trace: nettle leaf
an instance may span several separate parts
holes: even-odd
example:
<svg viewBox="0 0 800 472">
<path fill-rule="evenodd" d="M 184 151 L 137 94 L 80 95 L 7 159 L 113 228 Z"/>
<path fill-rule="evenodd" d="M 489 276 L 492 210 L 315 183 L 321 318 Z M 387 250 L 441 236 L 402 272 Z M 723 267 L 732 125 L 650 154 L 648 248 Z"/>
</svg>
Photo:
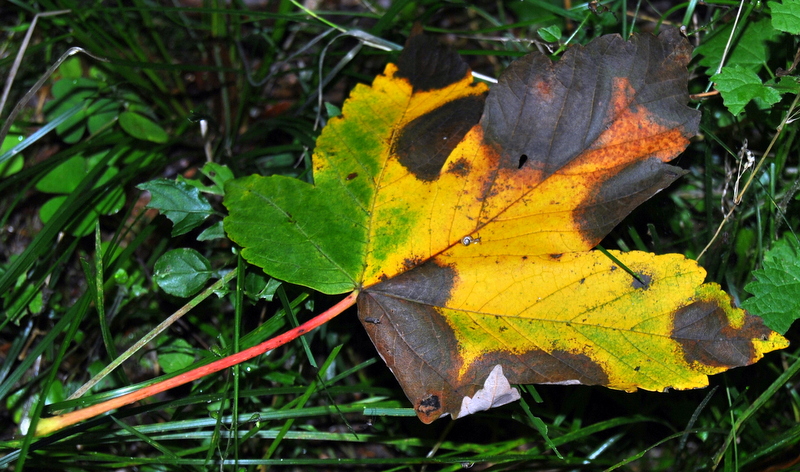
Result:
<svg viewBox="0 0 800 472">
<path fill-rule="evenodd" d="M 794 320 L 800 318 L 800 248 L 795 240 L 785 238 L 777 241 L 771 250 L 765 254 L 762 269 L 753 271 L 756 281 L 750 283 L 744 288 L 754 296 L 742 303 L 743 308 L 756 315 L 761 316 L 769 327 L 782 334 L 786 333 Z"/>
<path fill-rule="evenodd" d="M 782 3 L 774 1 L 768 2 L 772 15 L 772 24 L 775 29 L 795 35 L 800 34 L 800 0 L 783 0 Z"/>
<path fill-rule="evenodd" d="M 570 49 L 556 64 L 537 51 L 511 64 L 492 89 L 473 81 L 469 69 L 457 54 L 420 35 L 411 37 L 397 64 L 389 64 L 370 86 L 358 85 L 345 103 L 340 117 L 331 120 L 319 137 L 313 159 L 314 185 L 281 176 L 253 176 L 228 182 L 224 202 L 229 211 L 224 227 L 246 258 L 276 278 L 331 294 L 358 290 L 358 315 L 382 358 L 393 371 L 422 421 L 430 422 L 445 414 L 459 417 L 519 399 L 514 383 L 598 384 L 627 391 L 706 387 L 708 375 L 757 361 L 764 353 L 787 346 L 786 340 L 763 325 L 760 319 L 732 306 L 730 299 L 716 284 L 703 284 L 705 270 L 681 255 L 655 255 L 641 252 L 611 253 L 638 277 L 634 277 L 604 254 L 590 250 L 633 209 L 685 173 L 666 163 L 683 150 L 697 131 L 700 113 L 686 106 L 690 45 L 675 29 L 658 35 L 634 35 L 629 42 L 613 34 Z"/>
<path fill-rule="evenodd" d="M 694 50 L 694 55 L 701 57 L 697 64 L 709 68 L 709 75 L 715 74 L 722 57 L 727 57 L 726 63 L 738 65 L 757 72 L 762 68 L 769 58 L 769 41 L 775 41 L 780 37 L 780 33 L 773 28 L 769 18 L 747 22 L 741 32 L 737 32 L 736 40 L 725 55 L 734 23 L 732 22 L 716 30 L 708 37 L 703 39 L 703 43 Z"/>
<path fill-rule="evenodd" d="M 213 213 L 213 209 L 207 199 L 200 194 L 200 190 L 181 181 L 175 181 L 164 179 L 158 179 L 136 186 L 142 190 L 149 191 L 151 195 L 151 200 L 146 207 L 157 209 L 173 222 L 172 237 L 187 233 L 201 224 Z"/>
<path fill-rule="evenodd" d="M 724 67 L 720 73 L 715 75 L 711 78 L 716 84 L 716 89 L 720 91 L 725 105 L 732 114 L 736 115 L 742 112 L 744 108 L 751 100 L 760 99 L 761 108 L 767 108 L 781 100 L 781 93 L 771 87 L 764 85 L 756 73 L 738 65 Z"/>
</svg>

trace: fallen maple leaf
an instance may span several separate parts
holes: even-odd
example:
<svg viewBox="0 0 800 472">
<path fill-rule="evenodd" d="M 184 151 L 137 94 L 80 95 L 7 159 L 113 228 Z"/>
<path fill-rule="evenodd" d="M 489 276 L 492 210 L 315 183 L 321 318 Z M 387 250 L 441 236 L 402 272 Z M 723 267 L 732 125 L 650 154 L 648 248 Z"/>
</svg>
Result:
<svg viewBox="0 0 800 472">
<path fill-rule="evenodd" d="M 732 306 L 729 297 L 714 284 L 703 284 L 705 271 L 684 256 L 612 252 L 619 262 L 591 249 L 634 208 L 683 174 L 681 169 L 665 164 L 683 150 L 697 130 L 700 113 L 686 106 L 690 45 L 674 28 L 658 35 L 634 35 L 629 42 L 616 35 L 603 36 L 584 47 L 573 47 L 556 63 L 535 52 L 512 64 L 491 91 L 475 81 L 458 55 L 421 34 L 411 37 L 397 64 L 389 64 L 371 86 L 359 85 L 319 137 L 314 156 L 314 185 L 281 176 L 253 176 L 230 182 L 226 188 L 226 231 L 243 249 L 244 257 L 274 277 L 331 294 L 358 291 L 359 317 L 380 354 L 392 370 L 423 421 L 430 422 L 444 414 L 460 417 L 520 398 L 512 383 L 590 384 L 631 391 L 706 387 L 708 375 L 757 361 L 765 353 L 789 345 L 784 338 L 764 326 L 760 319 Z"/>
</svg>

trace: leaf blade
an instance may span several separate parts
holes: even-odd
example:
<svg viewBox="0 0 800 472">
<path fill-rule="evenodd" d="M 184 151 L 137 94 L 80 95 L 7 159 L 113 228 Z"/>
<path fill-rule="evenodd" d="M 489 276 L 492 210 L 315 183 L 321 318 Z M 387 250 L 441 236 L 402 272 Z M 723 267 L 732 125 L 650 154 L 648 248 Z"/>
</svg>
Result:
<svg viewBox="0 0 800 472">
<path fill-rule="evenodd" d="M 783 0 L 783 2 L 772 1 L 768 3 L 772 13 L 772 26 L 777 30 L 796 35 L 800 33 L 800 3 L 796 0 Z"/>
<path fill-rule="evenodd" d="M 157 179 L 138 185 L 137 188 L 150 192 L 152 198 L 146 207 L 157 209 L 173 222 L 172 237 L 184 234 L 199 226 L 207 218 L 212 214 L 213 209 L 207 199 L 203 198 L 198 189 L 180 181 L 173 181 L 165 179 Z"/>
<path fill-rule="evenodd" d="M 337 290 L 358 289 L 359 318 L 425 423 L 447 413 L 457 417 L 517 398 L 511 383 L 583 383 L 627 390 L 702 387 L 708 375 L 758 360 L 764 353 L 785 346 L 786 341 L 754 317 L 732 307 L 729 298 L 714 284 L 703 285 L 705 271 L 680 255 L 618 254 L 620 260 L 640 275 L 634 278 L 601 254 L 590 251 L 628 212 L 685 173 L 667 163 L 685 148 L 698 129 L 699 113 L 686 106 L 690 45 L 675 29 L 657 36 L 635 34 L 631 42 L 612 35 L 569 50 L 557 64 L 535 53 L 511 66 L 487 95 L 457 56 L 413 35 L 396 65 L 390 64 L 371 86 L 359 86 L 320 136 L 314 157 L 314 186 L 278 177 L 254 178 L 262 204 L 236 209 L 243 194 L 229 185 L 225 203 L 231 214 L 224 223 L 232 239 L 243 246 L 245 257 L 276 277 L 324 291 L 332 281 Z M 312 260 L 307 273 L 284 255 L 296 252 Z M 246 226 L 260 219 L 265 207 L 273 207 L 251 236 Z M 283 236 L 265 237 L 271 230 Z"/>
<path fill-rule="evenodd" d="M 776 242 L 771 250 L 765 254 L 762 268 L 753 272 L 756 280 L 745 286 L 745 290 L 754 295 L 742 303 L 742 307 L 763 318 L 765 323 L 777 332 L 784 334 L 788 331 L 791 325 L 800 315 L 800 257 L 798 257 L 798 245 L 787 238 L 782 238 Z"/>
<path fill-rule="evenodd" d="M 724 67 L 720 73 L 711 77 L 716 83 L 716 87 L 721 93 L 725 105 L 732 114 L 737 115 L 742 112 L 747 104 L 754 99 L 761 99 L 767 107 L 780 101 L 782 95 L 779 91 L 764 85 L 758 75 L 751 71 L 738 65 Z"/>
<path fill-rule="evenodd" d="M 196 250 L 189 248 L 179 248 L 170 251 L 161 256 L 155 263 L 153 277 L 158 286 L 168 294 L 180 297 L 190 297 L 199 291 L 212 276 L 210 262 Z"/>
<path fill-rule="evenodd" d="M 252 263 L 261 267 L 269 267 L 270 275 L 289 282 L 307 286 L 328 294 L 342 293 L 354 290 L 359 271 L 363 268 L 359 246 L 364 244 L 365 227 L 354 216 L 352 207 L 345 204 L 329 205 L 333 196 L 319 192 L 313 186 L 295 179 L 279 176 L 264 177 L 252 176 L 226 183 L 225 205 L 229 208 L 229 216 L 224 219 L 224 228 L 231 239 L 244 247 L 243 256 Z"/>
<path fill-rule="evenodd" d="M 707 375 L 757 361 L 765 352 L 787 346 L 785 340 L 762 325 L 759 319 L 729 306 L 728 297 L 713 284 L 700 285 L 706 273 L 693 262 L 678 255 L 657 256 L 647 253 L 614 253 L 623 262 L 647 281 L 646 288 L 598 252 L 579 253 L 553 258 L 480 258 L 459 256 L 453 252 L 368 290 L 359 301 L 359 317 L 382 356 L 392 369 L 424 422 L 430 422 L 445 412 L 457 417 L 468 412 L 460 410 L 463 398 L 472 397 L 486 381 L 486 373 L 499 364 L 510 383 L 545 383 L 601 385 L 626 391 L 699 388 L 707 385 Z M 717 339 L 712 334 L 724 330 L 732 331 L 732 340 Z M 367 317 L 379 320 L 379 324 L 366 322 Z"/>
</svg>

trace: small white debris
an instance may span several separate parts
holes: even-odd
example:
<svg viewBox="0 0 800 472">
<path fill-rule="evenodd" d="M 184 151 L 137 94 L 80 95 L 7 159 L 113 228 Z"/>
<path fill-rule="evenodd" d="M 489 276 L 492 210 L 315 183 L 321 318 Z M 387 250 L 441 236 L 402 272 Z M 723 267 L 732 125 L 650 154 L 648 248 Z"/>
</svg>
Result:
<svg viewBox="0 0 800 472">
<path fill-rule="evenodd" d="M 504 376 L 502 366 L 498 364 L 492 370 L 484 382 L 484 387 L 476 392 L 472 398 L 465 396 L 462 401 L 461 409 L 457 417 L 461 417 L 491 408 L 501 406 L 520 399 L 520 395 L 516 388 L 512 388 L 506 377 Z"/>
</svg>

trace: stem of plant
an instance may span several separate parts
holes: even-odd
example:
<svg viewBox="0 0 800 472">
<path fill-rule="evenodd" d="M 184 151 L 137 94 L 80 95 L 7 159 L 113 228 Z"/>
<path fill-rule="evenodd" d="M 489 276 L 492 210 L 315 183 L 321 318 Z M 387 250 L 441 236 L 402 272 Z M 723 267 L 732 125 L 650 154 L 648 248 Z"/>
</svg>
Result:
<svg viewBox="0 0 800 472">
<path fill-rule="evenodd" d="M 95 405 L 68 413 L 48 418 L 39 419 L 35 434 L 39 436 L 46 435 L 82 421 L 147 398 L 173 388 L 201 378 L 207 375 L 218 372 L 258 356 L 283 345 L 324 324 L 355 304 L 359 291 L 354 291 L 345 298 L 329 309 L 297 327 L 283 334 L 245 350 L 213 362 L 177 376 Z"/>
</svg>

